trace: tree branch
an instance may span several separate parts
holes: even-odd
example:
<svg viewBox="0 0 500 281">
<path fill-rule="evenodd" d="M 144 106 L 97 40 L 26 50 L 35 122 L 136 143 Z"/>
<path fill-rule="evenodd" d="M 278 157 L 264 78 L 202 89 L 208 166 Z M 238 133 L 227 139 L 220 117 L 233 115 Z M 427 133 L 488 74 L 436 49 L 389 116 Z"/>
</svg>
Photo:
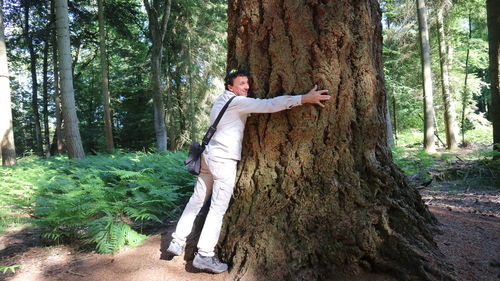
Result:
<svg viewBox="0 0 500 281">
<path fill-rule="evenodd" d="M 171 6 L 172 0 L 167 0 L 164 8 L 165 8 L 162 20 L 161 33 L 161 44 L 163 44 L 164 39 L 168 25 L 168 21 L 170 16 Z"/>
</svg>

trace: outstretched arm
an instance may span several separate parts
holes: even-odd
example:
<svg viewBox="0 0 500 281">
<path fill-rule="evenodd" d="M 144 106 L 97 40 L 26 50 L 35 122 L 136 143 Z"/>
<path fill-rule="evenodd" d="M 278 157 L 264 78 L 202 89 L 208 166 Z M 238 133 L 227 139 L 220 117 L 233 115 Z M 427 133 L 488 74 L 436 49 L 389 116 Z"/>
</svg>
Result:
<svg viewBox="0 0 500 281">
<path fill-rule="evenodd" d="M 323 95 L 329 91 L 327 90 L 321 90 L 317 91 L 317 85 L 315 85 L 307 94 L 303 95 L 301 100 L 302 104 L 308 103 L 320 105 L 321 107 L 325 107 L 324 106 L 321 102 L 322 101 L 329 100 L 331 96 L 327 95 Z"/>
<path fill-rule="evenodd" d="M 317 91 L 317 85 L 307 93 L 308 94 L 291 96 L 286 95 L 268 99 L 258 99 L 239 96 L 235 98 L 231 105 L 236 110 L 241 113 L 272 113 L 287 109 L 307 103 L 317 104 L 324 108 L 324 106 L 321 101 L 329 100 L 330 96 L 325 94 L 329 90 L 323 90 Z"/>
</svg>

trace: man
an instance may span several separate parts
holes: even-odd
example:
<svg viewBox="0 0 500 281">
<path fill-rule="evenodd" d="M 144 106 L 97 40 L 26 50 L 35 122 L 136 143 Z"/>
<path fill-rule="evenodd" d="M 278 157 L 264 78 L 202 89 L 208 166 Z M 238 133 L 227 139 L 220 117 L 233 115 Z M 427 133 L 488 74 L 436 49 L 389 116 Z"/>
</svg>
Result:
<svg viewBox="0 0 500 281">
<path fill-rule="evenodd" d="M 220 262 L 215 255 L 214 250 L 219 238 L 223 217 L 229 204 L 234 189 L 237 167 L 237 163 L 241 158 L 242 140 L 247 117 L 252 113 L 272 113 L 287 109 L 307 103 L 315 104 L 324 107 L 321 102 L 330 99 L 330 95 L 324 95 L 328 90 L 316 91 L 316 86 L 305 95 L 289 96 L 281 96 L 270 99 L 256 99 L 247 97 L 249 89 L 248 74 L 243 71 L 234 69 L 229 71 L 225 79 L 226 90 L 217 98 L 212 108 L 210 116 L 210 123 L 214 122 L 222 108 L 230 98 L 236 96 L 229 105 L 221 119 L 213 136 L 201 157 L 201 170 L 193 193 L 178 223 L 175 231 L 172 235 L 173 239 L 166 251 L 174 255 L 179 255 L 183 254 L 187 236 L 190 234 L 194 221 L 201 208 L 211 195 L 211 204 L 198 243 L 198 252 L 193 261 L 193 267 L 215 273 L 225 272 L 228 268 L 227 264 Z"/>
</svg>

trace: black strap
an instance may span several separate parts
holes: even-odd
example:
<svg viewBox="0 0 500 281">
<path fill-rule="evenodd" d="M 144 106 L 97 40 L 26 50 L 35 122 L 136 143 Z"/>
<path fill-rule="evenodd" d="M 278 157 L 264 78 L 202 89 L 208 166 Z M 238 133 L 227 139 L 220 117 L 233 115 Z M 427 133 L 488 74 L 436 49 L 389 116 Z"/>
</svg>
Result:
<svg viewBox="0 0 500 281">
<path fill-rule="evenodd" d="M 231 102 L 236 96 L 233 96 L 228 100 L 219 113 L 216 119 L 212 125 L 211 125 L 207 131 L 207 132 L 203 138 L 202 143 L 203 146 L 206 146 L 215 133 L 217 126 L 220 120 Z"/>
</svg>

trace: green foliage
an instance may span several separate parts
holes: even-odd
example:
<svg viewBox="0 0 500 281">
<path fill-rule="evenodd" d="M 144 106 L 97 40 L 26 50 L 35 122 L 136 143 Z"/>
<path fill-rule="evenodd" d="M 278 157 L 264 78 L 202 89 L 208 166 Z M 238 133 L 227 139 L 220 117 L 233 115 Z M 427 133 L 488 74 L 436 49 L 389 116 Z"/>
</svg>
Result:
<svg viewBox="0 0 500 281">
<path fill-rule="evenodd" d="M 427 153 L 423 149 L 415 150 L 410 150 L 400 147 L 394 146 L 392 149 L 393 158 L 395 163 L 407 174 L 410 175 L 419 174 L 422 179 L 429 179 L 429 175 L 426 173 L 425 169 L 435 164 L 438 159 L 437 157 Z M 441 160 L 450 158 L 446 156 Z"/>
<path fill-rule="evenodd" d="M 106 211 L 106 215 L 89 223 L 87 232 L 84 236 L 88 242 L 96 244 L 96 249 L 102 253 L 113 253 L 117 251 L 125 245 L 136 246 L 143 242 L 147 237 L 146 235 L 140 234 L 133 230 L 129 225 L 122 221 L 119 217 L 115 216 Z M 160 220 L 157 217 L 156 220 Z"/>
<path fill-rule="evenodd" d="M 445 29 L 446 43 L 448 48 L 451 94 L 454 101 L 457 118 L 456 125 L 461 126 L 462 112 L 464 117 L 463 128 L 466 133 L 466 141 L 473 142 L 478 138 L 468 139 L 468 134 L 477 134 L 481 128 L 492 126 L 487 119 L 491 119 L 489 110 L 490 96 L 488 85 L 488 48 L 485 13 L 485 2 L 480 0 L 464 1 L 451 1 L 445 15 Z M 422 129 L 423 125 L 422 82 L 418 26 L 416 16 L 415 1 L 407 0 L 398 1 L 390 0 L 381 1 L 381 6 L 383 10 L 384 38 L 383 56 L 384 62 L 384 74 L 388 105 L 392 120 L 397 119 L 397 128 L 393 122 L 393 128 L 400 135 L 409 130 L 421 130 L 418 138 L 411 138 L 412 144 L 422 143 L 423 137 Z M 435 128 L 445 142 L 444 125 L 444 107 L 440 80 L 439 45 L 436 24 L 436 9 L 442 2 L 429 2 L 428 17 L 432 64 L 435 117 Z M 469 20 L 471 24 L 471 38 L 469 41 Z M 466 68 L 466 59 L 468 54 L 468 63 Z M 465 80 L 467 72 L 467 88 Z"/>
<path fill-rule="evenodd" d="M 16 269 L 20 268 L 24 265 L 18 265 L 4 266 L 0 265 L 0 272 L 5 273 L 9 272 L 14 273 L 15 273 Z"/>
<path fill-rule="evenodd" d="M 478 122 L 476 125 L 474 129 L 466 131 L 465 135 L 465 139 L 470 142 L 479 144 L 484 145 L 490 145 L 492 144 L 493 136 L 493 130 L 489 123 L 485 125 Z"/>
<path fill-rule="evenodd" d="M 1 203 L 0 210 L 7 210 L 13 207 L 30 213 L 34 219 L 34 223 L 43 229 L 45 237 L 56 240 L 83 238 L 90 243 L 95 243 L 98 251 L 105 253 L 114 252 L 124 245 L 137 245 L 146 237 L 136 232 L 136 228 L 146 221 L 152 221 L 161 223 L 162 219 L 173 216 L 171 212 L 177 208 L 179 201 L 188 196 L 195 179 L 185 169 L 182 163 L 186 156 L 184 152 L 173 153 L 165 152 L 160 154 L 134 153 L 118 153 L 110 155 L 90 156 L 83 160 L 69 160 L 62 156 L 48 159 L 37 159 L 33 157 L 20 160 L 17 166 L 0 170 L 0 174 L 4 180 L 0 184 Z"/>
</svg>

